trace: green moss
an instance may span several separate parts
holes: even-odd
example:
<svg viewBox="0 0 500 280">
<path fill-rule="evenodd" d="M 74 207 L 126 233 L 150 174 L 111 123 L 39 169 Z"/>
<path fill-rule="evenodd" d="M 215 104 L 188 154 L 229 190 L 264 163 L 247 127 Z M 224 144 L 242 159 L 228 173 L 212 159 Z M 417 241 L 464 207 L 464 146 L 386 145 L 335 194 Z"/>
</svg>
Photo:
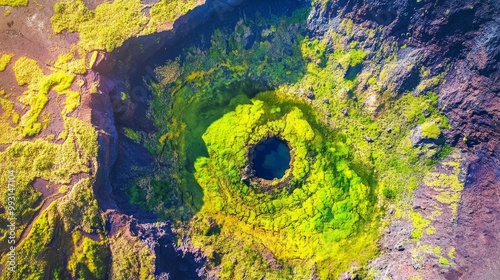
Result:
<svg viewBox="0 0 500 280">
<path fill-rule="evenodd" d="M 439 259 L 439 263 L 442 265 L 446 265 L 446 266 L 450 265 L 450 263 L 448 259 L 444 257 L 440 256 Z"/>
<path fill-rule="evenodd" d="M 30 0 L 0 0 L 0 6 L 7 6 L 16 7 L 27 6 L 29 1 Z"/>
<path fill-rule="evenodd" d="M 139 143 L 141 139 L 141 135 L 140 133 L 129 128 L 124 127 L 123 129 L 125 136 L 134 141 L 138 143 Z"/>
<path fill-rule="evenodd" d="M 434 226 L 430 226 L 426 228 L 426 234 L 428 235 L 432 235 L 436 233 L 436 228 Z"/>
<path fill-rule="evenodd" d="M 10 96 L 5 94 L 5 90 L 0 90 L 0 106 L 4 112 L 0 117 L 0 125 L 2 128 L 2 133 L 0 136 L 0 144 L 9 144 L 16 140 L 19 140 L 21 137 L 21 135 L 15 126 L 19 123 L 20 116 L 15 110 L 14 106 L 14 102 L 13 102 L 8 99 Z"/>
<path fill-rule="evenodd" d="M 414 228 L 412 232 L 412 237 L 416 240 L 420 240 L 423 234 L 423 230 L 427 227 L 428 227 L 431 221 L 427 219 L 423 218 L 421 214 L 417 212 L 412 212 L 411 215 L 411 220 Z"/>
<path fill-rule="evenodd" d="M 110 238 L 110 246 L 113 257 L 113 262 L 111 262 L 110 279 L 125 279 L 133 275 L 136 279 L 147 280 L 154 280 L 155 264 L 155 256 L 145 244 L 141 242 L 135 237 L 127 236 L 120 231 Z M 134 255 L 130 253 L 134 251 Z"/>
<path fill-rule="evenodd" d="M 104 242 L 95 241 L 90 238 L 82 236 L 82 234 L 78 231 L 76 231 L 72 234 L 73 244 L 75 244 L 75 249 L 68 259 L 68 270 L 70 271 L 71 277 L 75 277 L 79 279 L 106 279 L 108 264 L 110 253 Z"/>
<path fill-rule="evenodd" d="M 92 189 L 92 178 L 85 178 L 71 187 L 66 186 L 71 183 L 72 175 L 89 172 L 91 163 L 97 168 L 97 136 L 94 128 L 80 120 L 68 117 L 64 119 L 66 136 L 62 144 L 55 144 L 39 139 L 28 142 L 15 142 L 0 153 L 0 161 L 4 163 L 0 167 L 1 180 L 7 181 L 8 170 L 13 170 L 16 178 L 16 209 L 14 213 L 17 220 L 18 238 L 27 224 L 40 209 L 47 199 L 56 199 L 35 220 L 28 236 L 15 247 L 18 261 L 15 274 L 2 274 L 1 279 L 64 279 L 79 275 L 78 278 L 104 279 L 109 255 L 105 239 L 101 236 L 102 241 L 97 242 L 86 238 L 81 242 L 73 243 L 71 236 L 82 230 L 90 234 L 103 233 L 103 225 Z M 64 184 L 54 197 L 44 198 L 38 207 L 37 201 L 42 195 L 30 185 L 36 177 L 57 184 Z M 7 196 L 3 196 L 0 206 L 7 205 Z M 6 185 L 1 185 L 0 193 L 6 193 Z M 6 213 L 0 215 L 0 221 L 4 221 Z M 2 262 L 7 261 L 5 253 L 2 257 Z M 71 256 L 66 268 L 67 256 Z M 0 239 L 1 245 L 6 240 Z M 58 200 L 58 195 L 64 195 Z M 63 256 L 60 251 L 66 252 Z"/>
<path fill-rule="evenodd" d="M 414 127 L 425 122 L 424 112 L 431 114 L 437 126 L 446 127 L 446 119 L 437 108 L 437 94 L 397 95 L 389 89 L 373 94 L 381 106 L 375 112 L 363 106 L 370 96 L 358 86 L 362 81 L 377 85 L 377 76 L 387 80 L 397 63 L 399 49 L 395 43 L 376 43 L 383 51 L 372 54 L 362 46 L 374 42 L 357 42 L 332 30 L 322 38 L 308 39 L 300 24 L 306 20 L 307 12 L 302 11 L 291 17 L 271 18 L 250 17 L 237 23 L 234 31 L 216 30 L 210 38 L 210 47 L 206 50 L 192 48 L 183 54 L 172 75 L 157 75 L 160 82 L 165 76 L 167 81 L 152 85 L 153 97 L 149 114 L 159 131 L 144 137 L 145 145 L 158 162 L 171 166 L 163 177 L 148 176 L 139 178 L 130 188 L 128 193 L 141 208 L 176 219 L 193 217 L 185 234 L 222 268 L 221 278 L 309 278 L 314 263 L 317 276 L 322 279 L 336 278 L 340 271 L 350 269 L 349 264 L 355 261 L 362 266 L 376 251 L 380 213 L 374 203 L 384 196 L 396 205 L 398 214 L 431 166 L 413 147 L 408 135 Z M 240 173 L 244 167 L 246 147 L 266 136 L 268 132 L 278 133 L 288 140 L 297 156 L 292 170 L 291 191 L 279 190 L 273 193 L 263 192 L 257 187 L 242 183 Z M 414 237 L 417 241 L 424 233 L 434 233 L 429 221 L 416 212 L 414 219 Z M 249 32 L 259 34 L 251 48 L 244 48 L 242 36 Z M 155 201 L 148 205 L 148 197 L 155 197 L 163 192 L 168 193 L 168 203 Z M 263 255 L 270 253 L 283 268 L 275 271 Z M 184 212 L 171 210 L 180 208 L 178 202 L 170 198 L 170 194 L 181 195 Z M 220 225 L 220 231 L 211 230 L 208 217 Z M 380 69 L 386 59 L 392 63 L 380 76 Z M 252 94 L 268 87 L 273 88 L 274 92 Z M 368 65 L 358 73 L 353 73 L 359 64 Z M 314 93 L 314 99 L 303 98 L 310 93 Z M 369 136 L 375 141 L 367 143 L 365 136 Z M 353 23 L 349 30 L 360 29 Z M 269 26 L 263 31 L 255 26 Z M 348 108 L 348 118 L 341 112 Z M 272 44 L 266 39 L 273 34 Z"/>
<path fill-rule="evenodd" d="M 54 65 L 58 69 L 67 72 L 75 74 L 84 74 L 87 72 L 86 61 L 86 53 L 83 49 L 76 47 L 78 46 L 73 46 L 69 52 L 65 54 L 61 54 L 58 58 Z"/>
<path fill-rule="evenodd" d="M 422 134 L 423 137 L 431 139 L 437 139 L 441 135 L 441 131 L 438 125 L 432 122 L 427 122 L 423 124 L 422 124 L 421 128 Z"/>
<path fill-rule="evenodd" d="M 65 106 L 61 113 L 64 117 L 67 114 L 72 112 L 81 104 L 80 99 L 80 92 L 73 91 L 69 90 L 65 90 L 60 93 L 66 96 L 66 99 L 64 103 Z"/>
<path fill-rule="evenodd" d="M 0 153 L 0 159 L 4 164 L 0 166 L 2 174 L 1 179 L 7 181 L 8 170 L 14 170 L 16 174 L 17 187 L 15 193 L 18 200 L 16 214 L 21 224 L 28 221 L 30 210 L 35 202 L 40 197 L 40 193 L 30 185 L 34 178 L 41 178 L 55 183 L 66 184 L 70 182 L 71 175 L 89 171 L 88 164 L 97 153 L 97 137 L 94 130 L 87 125 L 81 124 L 68 127 L 68 136 L 63 144 L 55 144 L 39 139 L 32 142 L 16 142 L 9 146 L 4 152 Z M 68 123 L 75 124 L 82 121 L 69 118 Z M 6 205 L 7 196 L 2 197 L 2 205 Z M 83 157 L 81 157 L 77 149 L 82 151 Z M 0 191 L 2 192 L 6 191 L 6 185 Z"/>
<path fill-rule="evenodd" d="M 13 67 L 14 73 L 17 81 L 19 85 L 34 84 L 38 83 L 43 76 L 43 72 L 36 61 L 32 59 L 25 57 L 20 57 L 15 63 Z"/>
<path fill-rule="evenodd" d="M 54 32 L 59 33 L 65 30 L 72 32 L 78 32 L 80 35 L 79 45 L 88 51 L 97 50 L 95 49 L 111 51 L 122 44 L 125 40 L 134 35 L 138 34 L 148 21 L 141 11 L 143 7 L 140 0 L 127 1 L 123 0 L 117 0 L 113 2 L 98 5 L 95 10 L 89 10 L 81 0 L 75 1 L 66 1 L 56 3 L 54 7 L 54 15 L 51 19 Z"/>
<path fill-rule="evenodd" d="M 87 178 L 80 181 L 73 186 L 71 192 L 58 202 L 57 209 L 61 214 L 65 229 L 67 232 L 71 232 L 78 226 L 87 233 L 95 233 L 102 228 L 99 217 L 99 209 L 92 188 L 91 181 Z"/>
<path fill-rule="evenodd" d="M 43 279 L 44 272 L 50 260 L 44 258 L 48 250 L 48 246 L 51 240 L 58 222 L 57 218 L 57 214 L 54 207 L 49 207 L 34 223 L 28 238 L 16 247 L 16 258 L 23 261 L 17 262 L 15 273 L 7 272 L 2 275 L 2 279 Z M 5 261 L 5 254 L 3 259 Z"/>
<path fill-rule="evenodd" d="M 12 54 L 2 54 L 0 58 L 0 72 L 2 72 L 4 71 L 14 55 Z"/>
<path fill-rule="evenodd" d="M 456 250 L 455 248 L 451 248 L 448 253 L 448 255 L 450 259 L 454 259 L 455 257 Z"/>
<path fill-rule="evenodd" d="M 150 32 L 161 31 L 165 29 L 161 27 L 162 24 L 167 23 L 171 23 L 179 16 L 186 13 L 198 5 L 197 0 L 176 1 L 162 0 L 157 3 L 153 5 L 150 11 L 151 18 L 150 27 Z"/>
<path fill-rule="evenodd" d="M 93 51 L 90 58 L 88 66 L 88 69 L 92 69 L 96 62 L 98 57 L 99 53 L 98 51 Z"/>
<path fill-rule="evenodd" d="M 464 182 L 459 181 L 459 175 L 461 171 L 460 165 L 463 160 L 457 151 L 455 151 L 446 158 L 443 165 L 446 170 L 439 172 L 438 170 L 434 170 L 425 177 L 423 181 L 427 186 L 433 188 L 437 193 L 436 200 L 442 203 L 449 205 L 453 219 L 455 218 L 458 212 L 458 205 L 460 201 L 461 195 L 464 186 Z"/>
<path fill-rule="evenodd" d="M 377 81 L 378 80 L 374 77 L 372 77 L 368 80 L 368 84 L 373 85 L 375 85 Z"/>
<path fill-rule="evenodd" d="M 22 116 L 20 125 L 23 136 L 36 136 L 42 129 L 42 123 L 39 122 L 39 117 L 48 101 L 48 94 L 51 89 L 60 94 L 66 94 L 65 108 L 62 112 L 63 116 L 72 111 L 80 105 L 80 95 L 78 92 L 68 91 L 72 84 L 75 77 L 74 75 L 58 71 L 46 76 L 36 61 L 25 57 L 22 57 L 15 62 L 15 64 L 13 68 L 18 84 L 23 85 L 27 84 L 28 88 L 19 99 L 23 104 L 30 106 L 29 110 Z"/>
<path fill-rule="evenodd" d="M 52 89 L 59 93 L 63 92 L 70 87 L 74 79 L 74 75 L 67 74 L 62 72 L 57 72 L 40 78 L 37 83 L 31 82 L 28 89 L 20 99 L 21 102 L 31 107 L 21 118 L 20 126 L 23 127 L 23 136 L 33 136 L 38 134 L 42 130 L 42 125 L 38 121 L 39 116 L 48 101 L 47 93 Z M 79 101 L 79 93 L 76 98 L 76 94 L 69 93 L 66 103 L 66 110 L 72 109 L 76 106 L 75 102 Z"/>
</svg>

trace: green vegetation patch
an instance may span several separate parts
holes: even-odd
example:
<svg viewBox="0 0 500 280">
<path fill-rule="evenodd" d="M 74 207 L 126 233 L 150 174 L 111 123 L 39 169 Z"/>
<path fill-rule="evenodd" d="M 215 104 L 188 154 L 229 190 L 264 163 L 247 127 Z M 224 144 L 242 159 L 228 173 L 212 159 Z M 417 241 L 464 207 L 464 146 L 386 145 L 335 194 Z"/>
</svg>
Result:
<svg viewBox="0 0 500 280">
<path fill-rule="evenodd" d="M 2 128 L 2 133 L 0 136 L 0 144 L 9 144 L 16 140 L 19 140 L 21 137 L 20 133 L 17 131 L 16 126 L 19 122 L 20 117 L 14 108 L 15 107 L 14 102 L 9 100 L 10 95 L 6 94 L 4 90 L 0 90 L 0 105 L 4 113 L 0 117 L 0 125 Z"/>
<path fill-rule="evenodd" d="M 60 33 L 64 30 L 71 32 L 78 32 L 80 36 L 79 46 L 83 47 L 86 51 L 99 50 L 105 50 L 109 52 L 118 47 L 126 40 L 134 36 L 141 34 L 149 34 L 168 29 L 167 24 L 171 23 L 181 15 L 186 13 L 198 5 L 198 1 L 192 0 L 180 1 L 162 0 L 153 5 L 145 5 L 139 0 L 117 0 L 100 4 L 93 10 L 89 9 L 82 0 L 75 1 L 63 1 L 59 2 L 54 5 L 54 15 L 51 19 L 52 26 L 55 33 Z M 150 18 L 146 16 L 144 9 L 149 8 Z"/>
<path fill-rule="evenodd" d="M 111 264 L 110 275 L 110 279 L 125 279 L 133 275 L 136 279 L 147 280 L 154 280 L 155 264 L 155 254 L 143 243 L 139 241 L 137 237 L 131 236 L 126 234 L 119 230 L 115 235 L 110 238 L 110 248 L 113 256 L 113 260 Z M 132 255 L 131 252 L 135 252 Z"/>
<path fill-rule="evenodd" d="M 16 244 L 16 256 L 19 261 L 14 274 L 3 272 L 1 279 L 67 279 L 71 278 L 94 279 L 104 279 L 107 273 L 107 264 L 109 260 L 109 252 L 107 241 L 103 235 L 103 224 L 92 188 L 93 180 L 86 177 L 68 188 L 68 184 L 72 184 L 72 175 L 90 172 L 91 167 L 97 168 L 97 133 L 90 125 L 76 118 L 66 117 L 64 131 L 60 137 L 63 141 L 61 145 L 40 139 L 30 142 L 14 142 L 0 153 L 0 180 L 7 182 L 8 169 L 13 171 L 16 182 L 14 196 L 16 200 L 15 216 L 17 220 Z M 45 197 L 31 185 L 37 177 L 56 185 L 62 185 L 54 195 Z M 5 208 L 8 202 L 7 187 L 4 183 L 0 189 L 2 196 L 0 207 Z M 6 212 L 0 215 L 0 227 L 6 230 L 8 222 Z M 3 251 L 6 244 L 6 235 L 2 234 L 0 241 Z M 26 238 L 19 240 L 23 230 L 29 230 Z M 42 205 L 51 202 L 47 209 L 43 210 Z M 4 254 L 1 261 L 5 263 L 8 256 Z M 32 227 L 26 227 L 31 223 Z"/>
<path fill-rule="evenodd" d="M 21 57 L 14 63 L 14 71 L 18 85 L 23 85 L 27 84 L 28 88 L 19 99 L 21 103 L 30 106 L 29 110 L 22 116 L 20 125 L 23 136 L 36 136 L 42 129 L 42 123 L 39 122 L 39 117 L 41 113 L 48 101 L 48 94 L 51 89 L 60 94 L 66 94 L 65 108 L 62 113 L 64 115 L 76 109 L 80 104 L 80 94 L 77 92 L 68 91 L 73 82 L 75 75 L 60 71 L 48 75 L 44 75 L 43 71 L 39 66 L 37 62 L 31 59 L 25 57 Z"/>
<path fill-rule="evenodd" d="M 7 6 L 16 7 L 27 6 L 29 2 L 29 0 L 0 0 L 0 6 Z"/>
<path fill-rule="evenodd" d="M 432 139 L 436 139 L 441 135 L 441 131 L 438 125 L 432 122 L 427 122 L 423 124 L 422 124 L 421 128 L 422 132 L 422 136 L 426 138 Z"/>
<path fill-rule="evenodd" d="M 71 278 L 88 279 L 105 279 L 107 274 L 110 252 L 107 242 L 103 235 L 103 224 L 100 214 L 97 210 L 97 203 L 94 198 L 90 179 L 86 178 L 75 184 L 69 196 L 53 202 L 34 222 L 28 236 L 17 245 L 16 250 L 17 258 L 22 261 L 18 262 L 15 273 L 4 273 L 0 279 L 67 279 Z M 85 231 L 86 225 L 90 219 L 96 228 L 89 232 Z M 85 217 L 76 210 L 71 210 L 76 206 L 83 206 Z M 94 211 L 88 212 L 93 207 Z M 91 195 L 82 195 L 86 193 Z"/>
<path fill-rule="evenodd" d="M 123 130 L 126 137 L 132 140 L 137 143 L 140 142 L 141 138 L 141 134 L 140 133 L 129 128 L 124 128 Z"/>
<path fill-rule="evenodd" d="M 190 10 L 197 6 L 198 1 L 194 0 L 175 1 L 167 0 L 162 0 L 157 3 L 153 5 L 150 11 L 151 19 L 149 26 L 151 28 L 150 32 L 153 32 L 162 30 L 161 25 L 165 23 L 170 23 L 174 21 L 178 16 L 186 13 Z"/>
<path fill-rule="evenodd" d="M 75 74 L 84 74 L 87 72 L 86 55 L 86 51 L 81 48 L 75 45 L 73 45 L 68 53 L 59 55 L 57 60 L 54 65 L 56 69 Z"/>
<path fill-rule="evenodd" d="M 13 68 L 17 82 L 20 86 L 27 84 L 34 84 L 38 83 L 43 76 L 44 75 L 43 71 L 35 60 L 25 57 L 20 57 L 15 63 Z"/>
<path fill-rule="evenodd" d="M 140 0 L 127 1 L 125 0 L 117 0 L 113 2 L 108 2 L 98 5 L 95 10 L 91 10 L 86 7 L 82 0 L 75 1 L 66 1 L 56 3 L 54 7 L 54 15 L 51 19 L 54 32 L 59 33 L 66 29 L 69 32 L 78 32 L 80 35 L 79 45 L 89 52 L 97 49 L 110 51 L 119 46 L 127 39 L 139 33 L 139 32 L 149 20 L 141 11 L 143 7 Z"/>
<path fill-rule="evenodd" d="M 2 72 L 4 71 L 14 55 L 12 54 L 2 54 L 0 58 L 0 72 Z"/>
</svg>

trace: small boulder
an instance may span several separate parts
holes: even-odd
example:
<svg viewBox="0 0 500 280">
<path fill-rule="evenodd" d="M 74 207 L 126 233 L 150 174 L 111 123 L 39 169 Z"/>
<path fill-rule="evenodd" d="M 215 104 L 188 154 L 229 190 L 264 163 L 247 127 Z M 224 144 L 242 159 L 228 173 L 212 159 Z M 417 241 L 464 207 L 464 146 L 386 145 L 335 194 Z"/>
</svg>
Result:
<svg viewBox="0 0 500 280">
<path fill-rule="evenodd" d="M 366 135 L 363 136 L 365 140 L 369 143 L 373 143 L 374 141 L 372 138 Z"/>
<path fill-rule="evenodd" d="M 425 144 L 435 144 L 439 145 L 444 143 L 444 138 L 439 127 L 436 123 L 431 122 L 427 122 L 416 127 L 411 131 L 410 137 L 413 147 L 421 146 Z"/>
</svg>

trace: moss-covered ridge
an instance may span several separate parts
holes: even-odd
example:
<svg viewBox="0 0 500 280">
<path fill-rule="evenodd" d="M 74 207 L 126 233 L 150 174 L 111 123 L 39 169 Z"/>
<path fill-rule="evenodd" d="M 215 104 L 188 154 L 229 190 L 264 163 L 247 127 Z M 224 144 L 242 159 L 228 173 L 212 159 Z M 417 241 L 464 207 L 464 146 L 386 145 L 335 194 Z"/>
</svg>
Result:
<svg viewBox="0 0 500 280">
<path fill-rule="evenodd" d="M 372 220 L 377 210 L 374 206 L 375 198 L 373 194 L 374 185 L 368 185 L 368 180 L 358 176 L 349 163 L 350 154 L 342 135 L 331 131 L 317 122 L 312 112 L 303 111 L 304 105 L 287 99 L 284 94 L 276 95 L 273 91 L 257 95 L 250 105 L 241 105 L 212 124 L 203 136 L 210 157 L 199 157 L 195 164 L 196 171 L 195 176 L 204 192 L 204 205 L 192 227 L 209 232 L 202 221 L 211 218 L 223 228 L 219 238 L 231 233 L 236 240 L 225 242 L 244 242 L 248 247 L 266 248 L 286 264 L 302 262 L 304 266 L 304 276 L 315 265 L 322 267 L 323 276 L 332 275 L 348 269 L 348 265 L 356 260 L 364 264 L 376 251 L 377 222 Z M 290 143 L 295 155 L 291 183 L 293 191 L 285 189 L 278 193 L 261 192 L 257 186 L 250 186 L 241 181 L 241 171 L 245 164 L 246 147 L 258 142 L 269 134 L 278 135 Z M 201 235 L 193 238 L 195 242 L 210 243 L 211 237 Z M 252 263 L 242 262 L 237 270 L 250 270 Z M 327 268 L 330 263 L 337 264 L 332 268 Z"/>
</svg>

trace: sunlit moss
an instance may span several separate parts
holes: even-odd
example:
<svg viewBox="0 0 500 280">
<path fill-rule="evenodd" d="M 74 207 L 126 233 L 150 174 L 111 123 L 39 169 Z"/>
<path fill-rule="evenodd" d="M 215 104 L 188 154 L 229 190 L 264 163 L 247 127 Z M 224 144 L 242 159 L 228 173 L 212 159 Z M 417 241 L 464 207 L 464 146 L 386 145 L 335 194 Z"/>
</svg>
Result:
<svg viewBox="0 0 500 280">
<path fill-rule="evenodd" d="M 461 195 L 464 186 L 464 182 L 459 181 L 459 175 L 461 171 L 461 163 L 463 160 L 457 151 L 456 151 L 449 156 L 449 158 L 443 163 L 443 167 L 447 170 L 441 172 L 438 170 L 434 170 L 425 177 L 423 182 L 429 187 L 430 187 L 437 191 L 436 200 L 444 204 L 448 204 L 451 210 L 453 219 L 455 218 L 458 212 L 458 205 L 460 201 Z"/>
<path fill-rule="evenodd" d="M 3 164 L 0 167 L 2 180 L 7 180 L 7 170 L 14 170 L 16 174 L 16 179 L 17 187 L 15 191 L 18 201 L 16 209 L 16 213 L 21 223 L 25 222 L 29 219 L 30 209 L 41 194 L 29 184 L 37 177 L 56 183 L 66 184 L 70 182 L 71 175 L 89 171 L 88 163 L 97 155 L 97 137 L 94 130 L 87 125 L 81 124 L 81 121 L 72 118 L 68 118 L 68 135 L 64 144 L 55 144 L 39 139 L 32 142 L 16 142 L 11 145 L 4 151 L 0 153 L 0 160 Z M 7 196 L 3 196 L 1 205 L 5 205 Z M 2 193 L 6 191 L 6 185 L 0 191 Z M 82 158 L 77 149 L 81 149 L 83 156 Z"/>
<path fill-rule="evenodd" d="M 423 218 L 421 214 L 417 212 L 412 212 L 411 215 L 411 219 L 414 228 L 412 232 L 412 237 L 416 240 L 420 240 L 423 234 L 423 230 L 427 227 L 428 227 L 431 221 L 427 219 Z"/>
<path fill-rule="evenodd" d="M 122 279 L 130 277 L 132 274 L 137 279 L 146 280 L 150 280 L 154 279 L 155 266 L 155 256 L 147 246 L 135 237 L 127 236 L 121 231 L 120 231 L 110 238 L 110 246 L 113 257 L 113 261 L 111 262 L 110 277 L 112 279 Z M 134 255 L 130 253 L 134 251 Z"/>
<path fill-rule="evenodd" d="M 72 277 L 75 277 L 81 279 L 104 279 L 107 274 L 107 270 L 109 258 L 109 250 L 104 242 L 95 241 L 88 237 L 83 236 L 79 231 L 72 232 L 72 240 L 75 247 L 74 251 L 69 257 L 67 265 Z"/>
<path fill-rule="evenodd" d="M 0 6 L 9 6 L 14 7 L 27 6 L 29 1 L 30 0 L 0 0 Z"/>
<path fill-rule="evenodd" d="M 51 19 L 52 26 L 55 33 L 60 33 L 64 30 L 71 32 L 78 32 L 80 36 L 79 46 L 83 47 L 86 51 L 101 50 L 111 51 L 120 46 L 128 38 L 141 34 L 147 34 L 168 29 L 176 18 L 192 9 L 198 5 L 198 1 L 191 0 L 185 1 L 171 1 L 163 0 L 151 6 L 145 5 L 139 0 L 117 0 L 110 2 L 105 2 L 100 4 L 93 10 L 89 9 L 82 0 L 75 1 L 63 1 L 59 2 L 54 5 L 54 15 Z M 146 16 L 143 10 L 149 7 L 151 8 L 149 12 L 150 18 Z M 91 68 L 94 63 L 90 63 Z"/>
<path fill-rule="evenodd" d="M 12 54 L 2 54 L 0 58 L 0 72 L 4 71 L 14 55 Z"/>
<path fill-rule="evenodd" d="M 141 12 L 143 6 L 139 0 L 128 1 L 122 0 L 117 0 L 112 2 L 99 4 L 95 10 L 89 10 L 81 0 L 75 1 L 67 1 L 59 2 L 54 5 L 54 15 L 51 19 L 54 32 L 59 33 L 65 30 L 72 32 L 78 32 L 80 35 L 79 45 L 89 52 L 97 49 L 110 51 L 119 46 L 128 38 L 139 33 L 139 32 L 148 21 L 147 17 Z"/>
<path fill-rule="evenodd" d="M 450 259 L 454 259 L 455 257 L 456 249 L 453 247 L 449 250 L 448 255 Z"/>
<path fill-rule="evenodd" d="M 421 128 L 422 132 L 422 136 L 426 138 L 432 139 L 436 139 L 441 135 L 441 131 L 437 124 L 436 124 L 432 122 L 427 122 L 423 124 L 422 124 Z"/>
<path fill-rule="evenodd" d="M 446 266 L 450 264 L 449 260 L 447 258 L 440 256 L 439 259 L 439 263 L 443 265 L 447 265 Z"/>
<path fill-rule="evenodd" d="M 186 13 L 190 10 L 197 6 L 197 0 L 175 1 L 165 0 L 161 0 L 152 6 L 150 12 L 151 17 L 151 21 L 149 25 L 149 32 L 162 31 L 166 29 L 160 25 L 167 23 L 171 23 L 179 16 Z"/>
<path fill-rule="evenodd" d="M 0 90 L 0 105 L 4 113 L 0 117 L 0 124 L 2 128 L 2 133 L 0 136 L 0 144 L 9 144 L 16 140 L 20 139 L 21 135 L 16 128 L 16 126 L 19 122 L 20 117 L 14 108 L 14 103 L 8 99 L 9 95 L 6 94 L 4 90 Z"/>
<path fill-rule="evenodd" d="M 15 63 L 13 67 L 16 79 L 19 85 L 34 84 L 38 83 L 43 76 L 43 72 L 36 61 L 32 59 L 25 57 L 20 57 Z"/>
<path fill-rule="evenodd" d="M 71 47 L 69 52 L 65 54 L 61 54 L 58 58 L 54 65 L 57 69 L 61 70 L 75 74 L 84 74 L 87 72 L 86 57 L 86 53 L 83 49 L 78 47 L 75 45 Z"/>
<path fill-rule="evenodd" d="M 141 136 L 141 134 L 136 131 L 133 130 L 129 128 L 124 128 L 123 130 L 126 137 L 127 137 L 132 140 L 136 142 L 140 142 Z"/>
<path fill-rule="evenodd" d="M 13 68 L 18 84 L 23 85 L 27 84 L 28 88 L 19 99 L 24 104 L 30 106 L 29 110 L 21 117 L 20 127 L 22 127 L 22 134 L 25 136 L 33 136 L 38 134 L 42 129 L 42 123 L 39 122 L 39 117 L 41 113 L 48 101 L 48 94 L 51 89 L 61 94 L 66 94 L 65 108 L 62 113 L 64 115 L 72 111 L 80 105 L 80 94 L 77 92 L 67 91 L 71 86 L 75 77 L 74 75 L 59 71 L 45 76 L 37 62 L 29 58 L 21 57 L 15 63 Z"/>
</svg>

